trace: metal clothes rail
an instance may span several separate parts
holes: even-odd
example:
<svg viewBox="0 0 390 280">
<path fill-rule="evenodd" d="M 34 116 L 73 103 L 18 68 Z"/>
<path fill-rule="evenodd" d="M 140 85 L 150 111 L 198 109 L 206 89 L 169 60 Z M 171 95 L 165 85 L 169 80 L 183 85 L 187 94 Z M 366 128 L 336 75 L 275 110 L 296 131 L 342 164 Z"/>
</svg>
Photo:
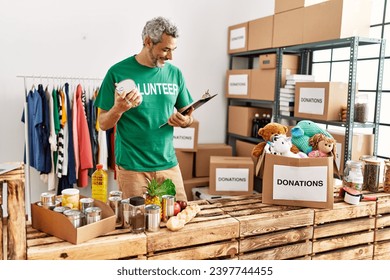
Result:
<svg viewBox="0 0 390 280">
<path fill-rule="evenodd" d="M 58 76 L 34 75 L 17 75 L 16 78 L 23 78 L 24 82 L 25 94 L 24 110 L 25 114 L 24 113 L 25 119 L 25 144 L 26 142 L 25 149 L 26 156 L 25 173 L 25 183 L 28 190 L 28 206 L 31 201 L 31 195 L 30 170 L 29 145 L 28 130 L 27 96 L 28 94 L 27 79 L 33 79 L 33 84 L 35 80 L 40 80 L 44 79 L 56 81 L 60 83 L 63 81 L 70 81 L 68 80 L 77 81 L 102 81 L 102 78 L 90 77 L 80 77 Z"/>
</svg>

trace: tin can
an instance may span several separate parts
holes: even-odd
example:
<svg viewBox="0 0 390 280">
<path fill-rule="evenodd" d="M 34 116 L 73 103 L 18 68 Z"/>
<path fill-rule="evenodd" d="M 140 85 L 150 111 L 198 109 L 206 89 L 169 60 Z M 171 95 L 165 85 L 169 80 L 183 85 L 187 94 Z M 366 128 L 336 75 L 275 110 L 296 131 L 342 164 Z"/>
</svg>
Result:
<svg viewBox="0 0 390 280">
<path fill-rule="evenodd" d="M 130 199 L 123 199 L 121 202 L 123 214 L 123 223 L 122 227 L 125 228 L 130 229 L 131 232 L 131 216 L 132 208 L 130 204 Z"/>
<path fill-rule="evenodd" d="M 84 215 L 81 211 L 72 209 L 71 209 L 63 212 L 64 215 L 71 221 L 72 225 L 76 228 L 83 226 L 84 224 L 83 219 L 84 221 Z"/>
<path fill-rule="evenodd" d="M 114 212 L 116 216 L 116 228 L 122 227 L 123 223 L 123 218 L 121 204 L 121 197 L 113 196 L 115 197 L 109 197 L 109 205 L 112 209 Z"/>
<path fill-rule="evenodd" d="M 53 211 L 58 213 L 62 213 L 62 215 L 64 211 L 69 210 L 70 210 L 70 207 L 62 206 L 58 206 L 54 208 Z"/>
<path fill-rule="evenodd" d="M 122 194 L 123 196 L 122 191 L 116 190 L 112 191 L 109 192 L 109 197 L 118 197 L 123 198 L 122 196 Z"/>
<path fill-rule="evenodd" d="M 86 224 L 90 224 L 101 220 L 101 213 L 102 211 L 100 207 L 90 207 L 86 209 L 85 210 L 86 220 Z"/>
<path fill-rule="evenodd" d="M 146 230 L 151 232 L 155 232 L 159 230 L 160 228 L 160 208 L 158 205 L 152 204 L 148 204 L 150 205 L 146 205 L 145 209 L 146 215 Z"/>
<path fill-rule="evenodd" d="M 41 201 L 41 206 L 47 209 L 52 209 L 58 204 L 56 200 L 56 195 L 53 193 L 47 192 L 43 192 L 45 193 L 41 193 L 40 197 Z"/>
<path fill-rule="evenodd" d="M 162 219 L 165 223 L 171 216 L 174 216 L 174 209 L 175 197 L 171 195 L 163 195 L 162 198 Z"/>
<path fill-rule="evenodd" d="M 80 200 L 80 204 L 79 208 L 81 212 L 85 213 L 86 209 L 94 206 L 94 199 L 92 198 L 81 198 Z"/>
</svg>

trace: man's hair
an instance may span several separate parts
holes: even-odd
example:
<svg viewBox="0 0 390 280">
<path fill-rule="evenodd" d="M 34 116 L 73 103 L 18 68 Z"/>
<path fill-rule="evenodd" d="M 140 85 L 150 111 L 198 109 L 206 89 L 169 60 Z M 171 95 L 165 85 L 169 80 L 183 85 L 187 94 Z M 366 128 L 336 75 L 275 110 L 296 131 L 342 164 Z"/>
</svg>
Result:
<svg viewBox="0 0 390 280">
<path fill-rule="evenodd" d="M 178 29 L 176 25 L 174 24 L 169 20 L 163 17 L 155 17 L 147 22 L 144 27 L 142 33 L 142 40 L 144 41 L 146 37 L 150 37 L 154 45 L 162 41 L 162 36 L 164 33 L 175 38 L 179 37 Z"/>
</svg>

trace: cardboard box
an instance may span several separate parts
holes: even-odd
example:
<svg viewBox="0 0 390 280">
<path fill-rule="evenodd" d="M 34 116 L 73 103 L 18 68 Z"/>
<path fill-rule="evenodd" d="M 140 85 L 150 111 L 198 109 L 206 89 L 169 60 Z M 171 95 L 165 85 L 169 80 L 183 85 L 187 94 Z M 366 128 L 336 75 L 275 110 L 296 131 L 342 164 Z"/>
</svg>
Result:
<svg viewBox="0 0 390 280">
<path fill-rule="evenodd" d="M 373 155 L 374 147 L 374 135 L 372 134 L 357 133 L 353 133 L 352 139 L 351 158 L 353 160 L 358 160 L 363 155 Z M 333 137 L 336 141 L 336 153 L 337 151 L 336 160 L 336 164 L 340 174 L 342 175 L 344 170 L 344 165 L 345 143 L 345 131 L 327 130 Z"/>
<path fill-rule="evenodd" d="M 242 157 L 252 157 L 252 151 L 256 144 L 243 141 L 239 140 L 236 140 L 235 145 L 235 156 Z"/>
<path fill-rule="evenodd" d="M 305 8 L 304 13 L 303 38 L 302 43 L 308 43 L 356 36 L 365 37 L 369 37 L 371 14 L 371 0 L 332 0 L 310 6 Z"/>
<path fill-rule="evenodd" d="M 274 101 L 275 99 L 276 70 L 277 69 L 253 69 L 251 74 L 250 85 L 250 95 L 249 99 L 256 100 Z M 286 79 L 286 75 L 294 74 L 297 73 L 297 69 L 282 69 L 281 82 L 282 85 L 285 84 Z"/>
<path fill-rule="evenodd" d="M 312 119 L 314 120 L 335 121 L 339 121 L 339 114 L 341 106 L 345 106 L 347 104 L 348 90 L 348 84 L 340 82 L 297 82 L 296 85 L 295 95 L 294 114 L 295 117 Z"/>
<path fill-rule="evenodd" d="M 199 178 L 194 178 L 185 180 L 183 181 L 186 194 L 188 201 L 190 201 L 194 200 L 192 189 L 194 188 L 201 187 L 209 186 L 209 177 L 197 177 Z"/>
<path fill-rule="evenodd" d="M 193 178 L 194 170 L 194 163 L 195 153 L 193 152 L 187 152 L 179 150 L 175 150 L 176 154 L 179 164 L 179 168 L 180 168 L 183 179 L 184 180 Z"/>
<path fill-rule="evenodd" d="M 263 54 L 259 56 L 259 59 L 260 69 L 276 69 L 277 60 L 277 56 L 274 52 L 269 54 Z M 282 56 L 282 69 L 299 69 L 299 56 L 295 55 L 292 55 L 286 54 Z"/>
<path fill-rule="evenodd" d="M 195 152 L 197 151 L 198 141 L 199 122 L 195 119 L 192 124 L 189 127 L 185 128 L 178 127 L 174 127 L 173 141 L 173 145 L 175 149 L 175 150 L 179 151 Z"/>
<path fill-rule="evenodd" d="M 246 23 L 241 23 L 236 25 L 230 26 L 228 29 L 228 54 L 230 54 L 240 52 L 247 51 L 248 45 L 248 22 L 244 22 Z"/>
<path fill-rule="evenodd" d="M 275 14 L 287 11 L 312 5 L 326 1 L 329 1 L 327 0 L 275 0 Z"/>
<path fill-rule="evenodd" d="M 247 137 L 251 137 L 252 131 L 252 122 L 255 115 L 257 112 L 261 116 L 264 114 L 272 114 L 272 109 L 266 108 L 249 107 L 239 106 L 229 106 L 228 113 L 228 132 L 231 133 Z"/>
<path fill-rule="evenodd" d="M 247 69 L 245 70 L 241 70 L 235 69 L 233 70 L 227 70 L 226 75 L 226 92 L 225 96 L 228 98 L 250 98 L 250 90 L 251 74 L 251 70 Z"/>
<path fill-rule="evenodd" d="M 219 144 L 218 143 L 216 144 L 200 144 L 198 145 L 198 149 L 195 155 L 195 177 L 202 177 L 209 176 L 210 157 L 213 156 L 232 156 L 232 147 L 229 145 L 223 143 Z"/>
<path fill-rule="evenodd" d="M 96 199 L 93 205 L 102 208 L 102 218 L 100 221 L 90 224 L 75 228 L 67 217 L 64 215 L 42 207 L 38 206 L 38 202 L 31 204 L 32 227 L 36 229 L 67 241 L 73 244 L 78 244 L 99 236 L 115 230 L 116 216 L 112 209 L 105 203 Z"/>
<path fill-rule="evenodd" d="M 265 203 L 283 205 L 333 209 L 333 157 L 313 158 L 295 158 L 269 154 L 265 154 L 264 170 L 262 192 L 262 201 Z"/>
<path fill-rule="evenodd" d="M 250 194 L 253 192 L 254 178 L 254 163 L 250 157 L 231 157 L 211 156 L 210 161 L 210 178 L 209 193 L 213 195 L 217 194 L 222 195 L 239 195 Z"/>
<path fill-rule="evenodd" d="M 299 8 L 292 10 L 276 14 L 275 14 L 274 18 L 273 39 L 273 45 L 272 43 L 273 48 L 286 46 L 297 45 L 302 44 L 303 40 L 304 18 L 305 8 Z"/>
<path fill-rule="evenodd" d="M 250 21 L 249 20 L 248 26 L 249 30 L 248 35 L 248 51 L 255 50 L 270 48 L 272 47 L 273 25 L 273 15 L 271 16 L 264 17 Z"/>
</svg>

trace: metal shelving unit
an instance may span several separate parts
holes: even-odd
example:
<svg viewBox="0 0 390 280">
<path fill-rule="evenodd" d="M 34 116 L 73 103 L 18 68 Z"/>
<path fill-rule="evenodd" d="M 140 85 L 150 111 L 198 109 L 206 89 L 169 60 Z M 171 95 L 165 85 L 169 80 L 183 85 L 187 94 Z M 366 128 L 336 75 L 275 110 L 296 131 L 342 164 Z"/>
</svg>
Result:
<svg viewBox="0 0 390 280">
<path fill-rule="evenodd" d="M 349 62 L 348 85 L 347 116 L 347 122 L 327 121 L 323 121 L 315 120 L 316 122 L 334 126 L 345 127 L 345 144 L 344 163 L 351 159 L 352 137 L 354 128 L 369 128 L 373 130 L 374 138 L 374 155 L 377 155 L 379 125 L 380 121 L 380 109 L 382 90 L 384 61 L 385 55 L 385 41 L 380 39 L 356 37 L 346 38 L 298 45 L 280 48 L 267 49 L 230 54 L 230 60 L 229 69 L 233 69 L 233 59 L 237 57 L 243 57 L 248 58 L 248 69 L 253 69 L 253 60 L 261 54 L 276 53 L 277 57 L 275 91 L 275 98 L 274 102 L 269 102 L 258 100 L 249 100 L 233 98 L 228 98 L 228 105 L 241 104 L 245 106 L 273 108 L 273 121 L 279 122 L 283 119 L 298 122 L 301 118 L 280 115 L 279 110 L 280 85 L 282 69 L 282 60 L 284 54 L 295 54 L 300 56 L 300 74 L 312 74 L 313 52 L 316 51 L 350 47 L 350 53 Z M 380 53 L 379 58 L 375 101 L 375 117 L 373 122 L 363 123 L 358 123 L 354 122 L 354 115 L 355 93 L 357 89 L 357 83 L 356 79 L 358 56 L 358 50 L 360 46 L 368 45 L 379 44 Z M 227 133 L 227 144 L 233 139 L 239 139 L 254 143 L 257 143 L 262 140 L 251 137 L 245 137 Z"/>
</svg>

